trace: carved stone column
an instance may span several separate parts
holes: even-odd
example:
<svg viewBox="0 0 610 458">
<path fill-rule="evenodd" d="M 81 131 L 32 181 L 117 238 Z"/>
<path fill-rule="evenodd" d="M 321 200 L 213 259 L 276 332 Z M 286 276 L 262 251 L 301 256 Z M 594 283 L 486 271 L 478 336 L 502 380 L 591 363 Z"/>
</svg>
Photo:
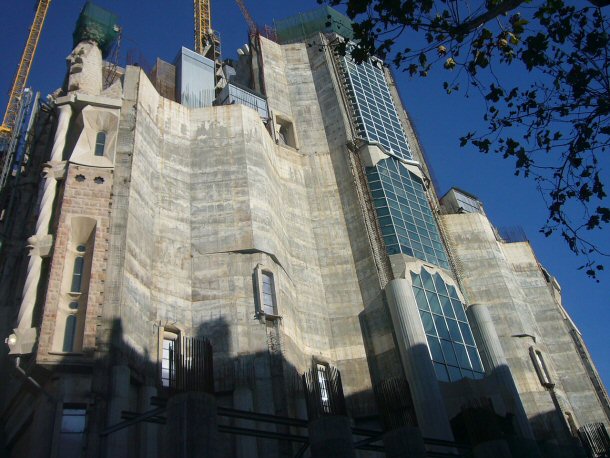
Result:
<svg viewBox="0 0 610 458">
<path fill-rule="evenodd" d="M 49 226 L 53 210 L 53 206 L 57 191 L 57 182 L 65 177 L 65 164 L 62 157 L 66 142 L 66 138 L 72 113 L 72 107 L 68 104 L 58 106 L 59 118 L 50 160 L 45 166 L 44 174 L 45 180 L 39 214 L 36 226 L 36 233 L 28 239 L 30 254 L 22 300 L 18 316 L 18 325 L 11 337 L 15 345 L 11 347 L 10 354 L 17 354 L 31 353 L 36 339 L 36 331 L 32 326 L 33 315 L 41 273 L 42 259 L 50 255 L 53 239 L 49 232 Z"/>
<path fill-rule="evenodd" d="M 453 434 L 448 420 L 444 402 L 429 353 L 425 334 L 411 285 L 404 279 L 394 279 L 387 284 L 385 290 L 392 322 L 403 367 L 410 387 L 418 423 L 424 436 L 444 440 L 453 440 Z"/>
</svg>

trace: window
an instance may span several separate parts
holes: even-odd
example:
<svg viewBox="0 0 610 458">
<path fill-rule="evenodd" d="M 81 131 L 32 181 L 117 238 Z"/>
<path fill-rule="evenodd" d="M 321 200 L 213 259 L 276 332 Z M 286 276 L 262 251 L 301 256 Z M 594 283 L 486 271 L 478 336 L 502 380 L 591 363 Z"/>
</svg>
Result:
<svg viewBox="0 0 610 458">
<path fill-rule="evenodd" d="M 434 264 L 446 269 L 450 268 L 445 248 L 440 242 L 440 234 L 433 215 L 430 205 L 426 199 L 424 185 L 420 178 L 402 165 L 397 159 L 391 157 L 380 161 L 373 167 L 367 167 L 366 174 L 373 198 L 378 220 L 386 220 L 388 212 L 391 216 L 388 226 L 382 224 L 383 237 L 389 255 L 400 252 Z M 408 231 L 399 231 L 405 227 Z M 396 235 L 400 236 L 397 244 Z"/>
<path fill-rule="evenodd" d="M 95 231 L 97 221 L 93 218 L 78 216 L 74 216 L 68 219 L 70 230 L 69 241 L 64 260 L 65 266 L 61 274 L 61 286 L 55 321 L 55 327 L 52 345 L 53 352 L 75 353 L 79 354 L 85 346 L 92 346 L 94 337 L 90 335 L 86 337 L 84 331 L 86 327 L 88 294 L 91 279 L 90 274 L 92 265 L 95 242 Z"/>
<path fill-rule="evenodd" d="M 175 385 L 176 375 L 177 347 L 178 336 L 176 333 L 164 331 L 163 335 L 161 365 L 161 383 L 164 388 L 172 387 Z"/>
<path fill-rule="evenodd" d="M 324 411 L 329 412 L 330 410 L 330 402 L 328 374 L 328 365 L 320 363 L 316 363 L 317 378 L 320 390 L 320 398 L 322 407 Z"/>
<path fill-rule="evenodd" d="M 59 441 L 59 448 L 61 457 L 76 457 L 81 456 L 85 434 L 86 420 L 86 409 L 84 405 L 76 405 L 64 404 L 62 412 L 62 418 Z"/>
<path fill-rule="evenodd" d="M 64 337 L 62 352 L 72 352 L 74 349 L 74 345 L 76 333 L 77 319 L 76 315 L 68 315 L 66 318 Z"/>
<path fill-rule="evenodd" d="M 72 280 L 71 288 L 71 292 L 78 293 L 82 292 L 82 281 L 84 266 L 84 256 L 87 248 L 83 245 L 77 245 L 77 256 L 75 257 L 74 264 Z"/>
<path fill-rule="evenodd" d="M 548 369 L 544 361 L 541 351 L 530 346 L 530 354 L 536 371 L 542 385 L 546 387 L 553 387 L 554 385 L 549 374 Z"/>
<path fill-rule="evenodd" d="M 411 272 L 413 290 L 426 336 L 430 355 L 433 362 L 438 380 L 446 382 L 459 380 L 465 377 L 477 379 L 483 378 L 484 374 L 477 348 L 472 335 L 462 302 L 457 297 L 457 292 L 454 286 L 446 283 L 438 272 L 432 274 L 426 270 L 422 268 L 419 274 Z"/>
<path fill-rule="evenodd" d="M 262 311 L 267 315 L 277 315 L 276 302 L 274 281 L 273 274 L 269 272 L 263 271 L 262 274 Z"/>
<path fill-rule="evenodd" d="M 273 273 L 265 268 L 262 264 L 258 264 L 255 268 L 253 278 L 255 290 L 255 300 L 256 316 L 271 319 L 279 318 L 278 313 L 278 303 L 277 298 L 275 278 Z"/>
<path fill-rule="evenodd" d="M 97 133 L 94 152 L 95 156 L 104 156 L 106 141 L 106 136 L 107 138 L 106 132 L 102 131 L 101 131 Z"/>
</svg>

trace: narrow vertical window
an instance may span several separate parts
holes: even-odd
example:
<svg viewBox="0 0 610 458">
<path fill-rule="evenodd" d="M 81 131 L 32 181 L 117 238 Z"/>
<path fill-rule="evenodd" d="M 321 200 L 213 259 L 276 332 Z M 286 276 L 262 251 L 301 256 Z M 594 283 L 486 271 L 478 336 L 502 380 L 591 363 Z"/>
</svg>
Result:
<svg viewBox="0 0 610 458">
<path fill-rule="evenodd" d="M 75 315 L 70 315 L 66 317 L 65 327 L 64 338 L 62 350 L 64 352 L 72 352 L 74 349 L 74 345 L 76 332 L 77 318 Z"/>
<path fill-rule="evenodd" d="M 177 358 L 176 349 L 177 351 L 176 344 L 178 336 L 176 334 L 165 332 L 162 345 L 161 372 L 161 380 L 163 388 L 167 388 L 175 386 L 176 374 L 176 364 Z"/>
<path fill-rule="evenodd" d="M 530 347 L 530 354 L 536 371 L 542 385 L 544 386 L 551 387 L 554 385 L 552 381 L 546 365 L 542 353 L 538 350 Z"/>
<path fill-rule="evenodd" d="M 330 401 L 328 381 L 328 368 L 325 364 L 321 364 L 317 363 L 316 366 L 319 388 L 320 386 L 320 395 L 322 406 L 325 411 L 330 411 Z"/>
<path fill-rule="evenodd" d="M 86 420 L 86 408 L 82 405 L 64 405 L 62 412 L 62 418 L 59 442 L 59 448 L 61 456 L 70 457 L 74 457 L 81 456 L 85 434 Z"/>
<path fill-rule="evenodd" d="M 97 133 L 96 137 L 95 148 L 94 152 L 95 156 L 103 156 L 105 151 L 106 137 L 106 133 L 103 131 L 101 131 Z"/>
<path fill-rule="evenodd" d="M 276 303 L 275 288 L 273 276 L 270 272 L 266 272 L 262 271 L 262 310 L 265 314 L 270 315 L 276 315 L 277 312 L 276 307 Z"/>
<path fill-rule="evenodd" d="M 78 253 L 74 261 L 73 275 L 72 277 L 71 292 L 79 293 L 82 292 L 82 280 L 84 268 L 84 256 L 86 249 L 85 245 L 80 245 L 76 248 Z"/>
</svg>

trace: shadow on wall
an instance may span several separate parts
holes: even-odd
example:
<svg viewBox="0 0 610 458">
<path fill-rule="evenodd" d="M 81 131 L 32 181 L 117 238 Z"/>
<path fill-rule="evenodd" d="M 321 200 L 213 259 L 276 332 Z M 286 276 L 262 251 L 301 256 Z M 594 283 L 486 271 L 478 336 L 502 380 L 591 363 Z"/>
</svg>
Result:
<svg viewBox="0 0 610 458">
<path fill-rule="evenodd" d="M 47 457 L 49 450 L 58 450 L 66 438 L 60 429 L 65 414 L 82 409 L 86 414 L 86 428 L 70 437 L 71 445 L 88 457 L 162 457 L 165 446 L 165 413 L 162 409 L 145 421 L 128 424 L 124 422 L 163 406 L 175 391 L 164 385 L 164 354 L 140 353 L 128 343 L 123 333 L 121 320 L 115 320 L 111 326 L 108 345 L 99 344 L 93 368 L 69 364 L 61 364 L 46 368 L 46 374 L 36 373 L 37 379 L 54 399 L 47 399 L 40 392 L 36 393 L 24 381 L 22 388 L 25 393 L 35 393 L 28 401 L 35 406 L 28 421 L 16 437 L 12 437 L 3 457 Z M 230 355 L 231 331 L 226 321 L 220 318 L 199 325 L 188 338 L 209 339 L 214 349 L 213 372 L 216 402 L 218 407 L 303 420 L 307 419 L 306 399 L 300 374 L 283 356 L 281 350 L 270 345 L 270 351 Z M 307 438 L 307 428 L 219 414 L 218 423 L 220 427 L 244 428 L 263 431 L 267 436 L 276 434 L 275 438 L 220 432 L 218 456 L 231 457 L 294 456 L 304 444 L 297 437 Z M 457 441 L 474 445 L 484 439 L 503 438 L 508 441 L 515 457 L 529 455 L 516 453 L 520 444 L 513 444 L 514 426 L 510 417 L 500 418 L 486 410 L 473 409 L 453 419 L 452 425 Z M 346 396 L 347 411 L 356 427 L 381 432 L 382 428 L 376 403 L 371 391 Z M 545 457 L 585 456 L 576 444 L 568 453 L 564 443 L 560 446 L 549 443 L 540 444 Z M 265 325 L 271 341 L 279 323 L 269 320 Z M 545 422 L 557 421 L 556 412 L 550 412 L 534 420 Z M 359 450 L 358 457 L 384 456 L 382 452 Z M 89 392 L 78 391 L 84 379 L 91 380 Z M 491 427 L 472 429 L 467 426 L 482 423 Z M 109 432 L 112 427 L 121 424 L 126 427 Z M 166 340 L 162 334 L 159 338 L 160 346 Z M 355 443 L 363 438 L 354 436 Z M 413 407 L 405 405 L 405 411 Z M 398 416 L 405 412 L 393 412 Z"/>
<path fill-rule="evenodd" d="M 164 403 L 174 392 L 163 383 L 164 367 L 163 355 L 137 351 L 126 339 L 121 320 L 115 320 L 110 327 L 106 345 L 99 339 L 93 367 L 74 364 L 74 356 L 67 357 L 62 363 L 36 371 L 36 378 L 53 399 L 48 401 L 39 390 L 31 402 L 37 406 L 31 418 L 17 436 L 11 438 L 4 456 L 12 458 L 48 456 L 48 450 L 66 450 L 65 435 L 61 431 L 62 422 L 70 412 L 86 411 L 86 427 L 78 434 L 72 434 L 71 445 L 84 452 L 84 456 L 114 457 L 163 456 L 165 420 L 163 411 L 154 415 L 147 421 L 136 422 L 110 433 L 109 429 L 143 413 L 152 411 Z M 213 373 L 217 406 L 271 415 L 306 420 L 307 412 L 304 392 L 300 373 L 282 356 L 281 347 L 269 351 L 235 355 L 230 354 L 231 331 L 226 321 L 221 318 L 201 324 L 186 338 L 208 339 L 214 348 Z M 219 456 L 293 456 L 302 445 L 300 441 L 252 437 L 234 434 L 220 433 Z M 377 420 L 370 417 L 376 409 L 372 393 L 359 393 L 345 398 L 348 412 L 355 420 L 355 425 L 380 427 Z M 219 416 L 219 425 L 256 429 L 287 436 L 307 436 L 307 430 L 297 427 L 223 416 Z M 279 333 L 278 322 L 267 321 L 267 334 L 272 341 L 274 332 Z M 86 393 L 79 389 L 85 380 L 90 380 L 90 388 Z M 23 391 L 32 392 L 31 388 L 22 383 Z M 165 336 L 159 335 L 159 341 L 162 349 Z"/>
</svg>

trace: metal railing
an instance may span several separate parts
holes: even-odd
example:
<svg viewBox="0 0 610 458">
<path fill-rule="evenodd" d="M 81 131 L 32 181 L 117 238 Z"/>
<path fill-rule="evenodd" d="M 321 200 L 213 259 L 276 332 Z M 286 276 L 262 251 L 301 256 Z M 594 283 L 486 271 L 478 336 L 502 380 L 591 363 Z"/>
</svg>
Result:
<svg viewBox="0 0 610 458">
<path fill-rule="evenodd" d="M 169 385 L 167 389 L 173 392 L 199 391 L 214 394 L 213 360 L 212 349 L 211 343 L 206 339 L 200 339 L 189 337 L 181 337 L 177 339 L 170 361 L 169 380 Z"/>
<path fill-rule="evenodd" d="M 591 456 L 596 458 L 599 457 L 610 457 L 610 438 L 603 423 L 589 423 L 579 428 L 579 435 L 582 442 L 589 451 Z"/>
<path fill-rule="evenodd" d="M 342 385 L 340 373 L 336 368 L 327 366 L 315 365 L 317 366 L 304 373 L 302 377 L 309 420 L 314 420 L 322 416 L 339 415 L 347 415 L 346 406 Z"/>
</svg>

